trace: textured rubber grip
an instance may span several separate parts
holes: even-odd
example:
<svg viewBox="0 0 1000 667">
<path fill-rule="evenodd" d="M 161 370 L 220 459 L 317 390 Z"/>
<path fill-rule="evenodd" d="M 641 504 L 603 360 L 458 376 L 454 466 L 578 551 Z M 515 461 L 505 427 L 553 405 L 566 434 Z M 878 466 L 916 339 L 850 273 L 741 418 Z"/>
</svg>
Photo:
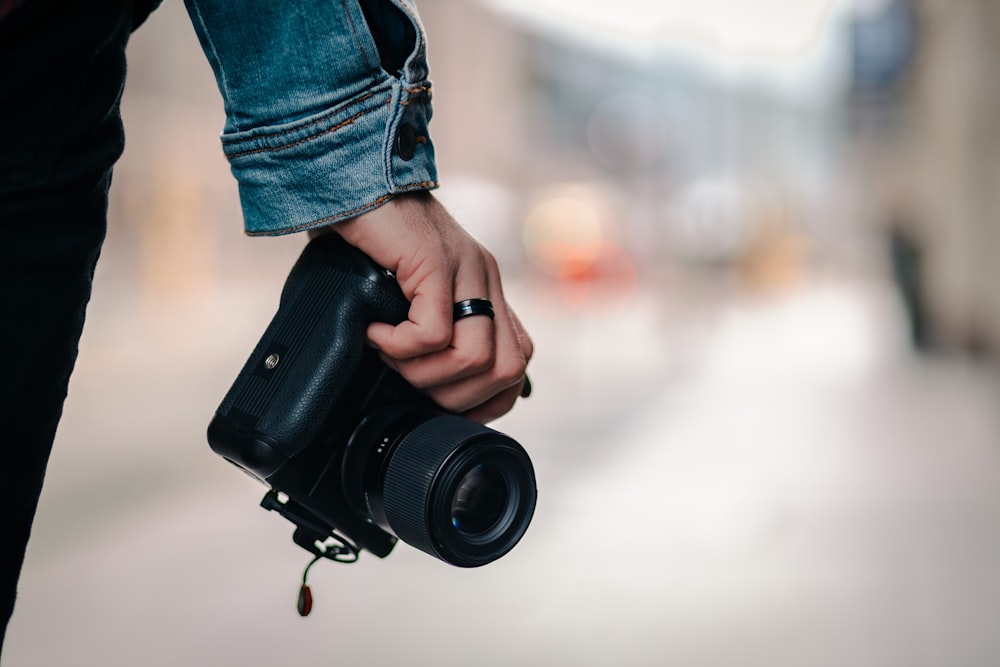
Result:
<svg viewBox="0 0 1000 667">
<path fill-rule="evenodd" d="M 365 328 L 374 320 L 396 323 L 406 318 L 409 304 L 392 276 L 336 234 L 326 234 L 310 241 L 286 279 L 278 310 L 228 393 L 224 398 L 209 429 L 209 441 L 214 451 L 264 478 L 323 437 L 348 391 L 364 391 L 368 378 L 355 377 L 364 351 Z"/>
</svg>

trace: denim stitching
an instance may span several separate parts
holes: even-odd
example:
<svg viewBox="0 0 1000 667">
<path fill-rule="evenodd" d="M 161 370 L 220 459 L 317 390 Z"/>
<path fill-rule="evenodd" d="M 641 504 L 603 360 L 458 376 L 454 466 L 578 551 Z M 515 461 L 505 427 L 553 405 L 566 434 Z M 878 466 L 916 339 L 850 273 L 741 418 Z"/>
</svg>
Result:
<svg viewBox="0 0 1000 667">
<path fill-rule="evenodd" d="M 307 123 L 284 130 L 251 138 L 230 138 L 222 137 L 221 142 L 223 147 L 258 139 L 278 137 L 304 129 L 327 120 L 351 107 L 366 101 L 381 91 L 371 91 L 341 107 L 337 108 L 322 116 Z M 421 86 L 413 88 L 406 88 L 403 90 L 411 95 L 430 91 L 430 86 Z M 408 106 L 412 100 L 400 101 L 401 106 Z M 232 157 L 247 154 L 242 152 L 230 155 Z M 355 119 L 364 112 L 351 118 Z M 283 145 L 274 149 L 283 148 Z M 258 150 L 269 150 L 267 149 L 254 149 Z"/>
<path fill-rule="evenodd" d="M 272 146 L 250 149 L 234 153 L 229 153 L 225 156 L 230 159 L 236 158 L 247 155 L 264 152 L 269 152 L 287 149 L 316 139 L 325 135 L 339 130 L 353 123 L 358 119 L 378 109 L 372 108 L 358 113 L 327 129 L 296 141 L 278 146 Z"/>
<path fill-rule="evenodd" d="M 262 135 L 258 137 L 244 138 L 227 138 L 223 137 L 221 140 L 223 146 L 252 141 L 258 139 L 279 137 L 283 135 L 299 131 L 310 126 L 326 121 L 335 116 L 342 113 L 346 110 L 371 98 L 379 91 L 374 91 L 368 93 L 337 108 L 318 118 L 303 124 L 288 129 Z M 368 112 L 361 112 L 360 116 Z"/>
<path fill-rule="evenodd" d="M 342 220 L 360 213 L 377 207 L 401 193 L 416 190 L 423 190 L 440 186 L 437 181 L 424 181 L 398 187 L 398 192 L 390 193 L 382 196 L 370 203 L 347 211 L 299 225 L 295 227 L 287 229 L 249 232 L 245 232 L 247 236 L 261 236 L 272 235 L 276 232 L 287 233 L 297 232 L 336 220 Z"/>
<path fill-rule="evenodd" d="M 431 98 L 430 92 L 431 88 L 428 84 L 411 88 L 403 87 L 401 92 L 406 95 L 406 98 L 400 100 L 399 105 L 403 107 L 409 106 L 412 103 L 429 103 Z"/>
</svg>

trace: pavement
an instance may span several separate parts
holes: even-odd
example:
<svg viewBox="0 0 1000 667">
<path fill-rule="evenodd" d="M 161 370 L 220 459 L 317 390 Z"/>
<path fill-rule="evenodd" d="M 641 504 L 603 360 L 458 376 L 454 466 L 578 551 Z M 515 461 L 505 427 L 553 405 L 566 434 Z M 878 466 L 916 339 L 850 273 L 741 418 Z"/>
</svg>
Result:
<svg viewBox="0 0 1000 667">
<path fill-rule="evenodd" d="M 634 299 L 594 316 L 563 308 L 545 285 L 514 277 L 508 291 L 537 342 L 533 396 L 496 425 L 525 444 L 537 466 L 538 510 L 526 537 L 509 555 L 483 569 L 457 570 L 402 544 L 385 561 L 366 555 L 355 565 L 318 564 L 309 574 L 316 605 L 309 619 L 298 618 L 294 604 L 307 555 L 291 543 L 289 523 L 256 507 L 264 488 L 211 453 L 203 439 L 206 423 L 273 310 L 282 273 L 297 249 L 287 243 L 270 269 L 178 295 L 152 293 L 127 277 L 112 245 L 107 269 L 101 271 L 27 560 L 3 659 L 4 667 L 318 664 L 538 666 L 658 665 L 767 667 L 993 665 L 1000 661 L 1000 638 L 993 628 L 1000 606 L 1000 419 L 994 372 L 958 358 L 919 359 L 908 353 L 891 293 L 876 282 L 828 277 L 770 297 L 674 300 L 658 285 L 644 284 Z"/>
</svg>

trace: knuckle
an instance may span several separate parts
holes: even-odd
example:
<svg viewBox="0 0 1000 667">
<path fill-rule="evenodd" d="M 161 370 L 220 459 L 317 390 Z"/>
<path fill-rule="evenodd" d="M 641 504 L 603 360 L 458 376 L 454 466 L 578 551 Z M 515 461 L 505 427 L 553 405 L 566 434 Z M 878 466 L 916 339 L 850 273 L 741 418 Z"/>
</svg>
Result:
<svg viewBox="0 0 1000 667">
<path fill-rule="evenodd" d="M 451 327 L 444 324 L 436 324 L 434 325 L 428 325 L 420 329 L 417 334 L 417 338 L 419 342 L 423 347 L 435 350 L 443 349 L 451 342 Z"/>
<path fill-rule="evenodd" d="M 495 355 L 493 349 L 488 346 L 481 346 L 473 349 L 463 350 L 459 355 L 459 361 L 461 366 L 464 371 L 476 374 L 482 373 L 491 369 L 495 360 Z"/>
<path fill-rule="evenodd" d="M 499 273 L 499 264 L 492 252 L 485 248 L 482 248 L 482 254 L 483 260 L 488 271 L 495 273 Z"/>
<path fill-rule="evenodd" d="M 504 384 L 504 386 L 509 386 L 521 380 L 525 375 L 527 363 L 524 357 L 520 355 L 511 355 L 502 362 L 495 365 L 495 375 L 498 381 Z"/>
<path fill-rule="evenodd" d="M 525 335 L 520 339 L 521 349 L 526 363 L 531 360 L 534 354 L 535 348 L 533 341 L 529 336 Z"/>
</svg>

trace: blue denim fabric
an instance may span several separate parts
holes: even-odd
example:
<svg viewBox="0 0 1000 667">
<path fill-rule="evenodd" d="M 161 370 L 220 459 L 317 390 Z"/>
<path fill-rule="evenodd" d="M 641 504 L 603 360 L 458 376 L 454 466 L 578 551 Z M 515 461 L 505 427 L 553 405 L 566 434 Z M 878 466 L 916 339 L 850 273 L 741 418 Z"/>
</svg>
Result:
<svg viewBox="0 0 1000 667">
<path fill-rule="evenodd" d="M 437 187 L 433 147 L 427 128 L 431 111 L 424 31 L 411 0 L 365 0 L 368 18 L 357 0 L 300 0 L 293 2 L 266 0 L 184 0 L 225 102 L 226 120 L 221 143 L 238 183 L 248 235 L 277 235 L 330 224 L 373 209 L 399 193 Z"/>
</svg>

